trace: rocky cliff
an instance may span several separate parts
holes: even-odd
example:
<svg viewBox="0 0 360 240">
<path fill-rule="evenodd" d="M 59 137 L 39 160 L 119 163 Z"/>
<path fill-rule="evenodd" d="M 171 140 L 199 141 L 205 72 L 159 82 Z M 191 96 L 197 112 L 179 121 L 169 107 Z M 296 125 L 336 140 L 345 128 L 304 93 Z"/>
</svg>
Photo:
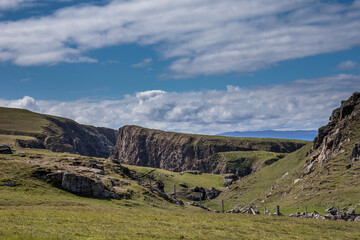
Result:
<svg viewBox="0 0 360 240">
<path fill-rule="evenodd" d="M 223 191 L 219 198 L 214 200 L 214 204 L 221 204 L 221 200 L 235 204 L 239 203 L 254 204 L 261 206 L 279 205 L 290 208 L 307 206 L 328 207 L 336 205 L 340 207 L 340 211 L 347 211 L 355 208 L 359 209 L 360 187 L 359 175 L 360 169 L 360 93 L 354 93 L 348 100 L 342 101 L 341 106 L 333 111 L 329 123 L 318 130 L 318 134 L 312 144 L 308 144 L 303 148 L 280 159 L 269 166 L 264 167 L 258 171 L 249 175 L 245 178 L 240 179 Z"/>
<path fill-rule="evenodd" d="M 360 155 L 359 148 L 360 144 L 359 143 L 358 133 L 360 124 L 360 92 L 356 92 L 347 100 L 342 102 L 340 107 L 334 110 L 330 118 L 330 122 L 326 125 L 320 128 L 317 136 L 314 140 L 312 149 L 310 153 L 312 157 L 307 161 L 306 168 L 306 173 L 310 173 L 313 169 L 315 164 L 321 167 L 332 158 L 341 153 L 349 153 L 349 158 L 348 167 L 350 167 L 352 162 L 359 160 Z M 351 149 L 348 149 L 350 145 Z"/>
<path fill-rule="evenodd" d="M 111 129 L 78 124 L 77 122 L 68 119 L 56 118 L 47 116 L 46 119 L 50 123 L 43 127 L 43 131 L 41 135 L 36 136 L 37 140 L 17 140 L 17 145 L 22 147 L 39 148 L 45 148 L 55 152 L 66 152 L 83 155 L 90 156 L 108 158 L 116 142 L 117 132 L 118 131 Z"/>
<path fill-rule="evenodd" d="M 119 129 L 117 140 L 111 158 L 125 164 L 160 168 L 172 171 L 176 171 L 197 170 L 203 172 L 213 172 L 217 167 L 218 163 L 211 160 L 211 156 L 219 152 L 240 151 L 251 151 L 258 150 L 289 153 L 302 147 L 305 143 L 301 141 L 280 140 L 270 139 L 240 138 L 235 138 L 215 136 L 209 136 L 186 134 L 176 133 L 144 128 L 136 126 L 125 126 Z"/>
<path fill-rule="evenodd" d="M 57 152 L 65 152 L 76 153 L 82 155 L 108 158 L 116 142 L 117 131 L 110 129 L 78 124 L 74 121 L 68 120 L 64 121 L 64 120 L 53 118 L 47 118 L 51 123 L 50 125 L 44 128 L 43 136 L 41 140 L 47 149 Z"/>
<path fill-rule="evenodd" d="M 0 107 L 0 133 L 3 137 L 2 139 L 12 139 L 16 140 L 7 144 L 14 144 L 21 147 L 28 148 L 44 148 L 56 152 L 66 152 L 89 156 L 108 158 L 117 139 L 117 130 L 110 129 L 78 124 L 78 123 L 72 120 L 64 118 L 36 113 L 22 109 L 6 108 Z"/>
</svg>

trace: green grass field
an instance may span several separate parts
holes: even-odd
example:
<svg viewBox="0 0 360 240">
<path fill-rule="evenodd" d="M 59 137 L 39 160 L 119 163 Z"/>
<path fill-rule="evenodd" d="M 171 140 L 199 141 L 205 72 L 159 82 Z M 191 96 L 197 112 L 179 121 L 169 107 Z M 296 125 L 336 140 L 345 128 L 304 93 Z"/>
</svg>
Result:
<svg viewBox="0 0 360 240">
<path fill-rule="evenodd" d="M 0 130 L 4 130 L 10 133 L 14 133 L 15 135 L 19 135 L 39 134 L 43 132 L 43 127 L 49 124 L 44 115 L 31 112 L 27 110 L 0 107 Z"/>
<path fill-rule="evenodd" d="M 141 180 L 146 183 L 149 183 L 149 179 L 147 177 L 148 174 L 151 174 L 155 180 L 160 180 L 164 182 L 165 188 L 165 192 L 173 192 L 175 184 L 177 190 L 182 189 L 181 184 L 185 184 L 190 188 L 196 186 L 200 186 L 206 188 L 213 187 L 220 190 L 224 188 L 224 176 L 220 175 L 210 174 L 205 173 L 201 174 L 192 174 L 188 173 L 180 174 L 182 173 L 173 172 L 161 169 L 147 167 L 143 167 L 130 165 L 123 165 L 137 172 L 139 176 L 145 176 Z"/>
<path fill-rule="evenodd" d="M 251 215 L 212 213 L 187 205 L 183 207 L 166 202 L 141 186 L 133 188 L 135 193 L 131 199 L 115 200 L 97 199 L 78 196 L 54 187 L 45 181 L 32 177 L 33 173 L 37 167 L 20 161 L 29 158 L 41 161 L 47 161 L 51 160 L 59 162 L 72 158 L 86 159 L 88 157 L 50 152 L 45 150 L 23 149 L 17 149 L 24 151 L 27 156 L 21 156 L 17 154 L 0 156 L 0 239 L 360 239 L 360 224 L 353 222 L 336 222 L 325 220 L 297 219 L 286 217 L 256 216 Z M 156 169 L 152 173 L 160 178 L 168 176 L 164 183 L 172 184 L 185 182 L 190 185 L 216 186 L 220 189 L 224 176 L 205 174 L 197 175 L 173 173 L 163 170 Z M 128 166 L 137 170 L 139 175 L 154 169 Z M 12 182 L 13 187 L 5 185 Z M 109 161 L 104 159 L 96 159 L 100 161 Z"/>
</svg>

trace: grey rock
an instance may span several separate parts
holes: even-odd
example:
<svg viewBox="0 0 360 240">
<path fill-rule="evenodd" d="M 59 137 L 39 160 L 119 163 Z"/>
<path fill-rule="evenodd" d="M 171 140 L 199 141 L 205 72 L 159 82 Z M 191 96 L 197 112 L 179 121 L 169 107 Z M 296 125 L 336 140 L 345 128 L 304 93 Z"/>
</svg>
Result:
<svg viewBox="0 0 360 240">
<path fill-rule="evenodd" d="M 206 195 L 207 198 L 209 199 L 213 199 L 219 196 L 222 191 L 216 189 L 212 187 L 213 188 L 207 189 L 205 189 Z"/>
<path fill-rule="evenodd" d="M 332 215 L 336 215 L 337 213 L 337 208 L 335 207 L 331 207 L 327 209 L 326 208 L 325 212 L 331 214 Z"/>
<path fill-rule="evenodd" d="M 0 154 L 12 154 L 13 152 L 10 146 L 5 144 L 0 144 Z"/>
<path fill-rule="evenodd" d="M 351 154 L 349 158 L 350 160 L 350 161 L 354 162 L 355 161 L 359 161 L 360 159 L 360 144 L 358 141 L 354 146 Z"/>
<path fill-rule="evenodd" d="M 358 216 L 354 219 L 355 220 L 353 221 L 360 222 L 360 215 Z"/>
<path fill-rule="evenodd" d="M 238 180 L 239 178 L 238 176 L 234 174 L 229 174 L 231 175 L 228 175 L 224 177 L 225 181 L 225 186 L 228 186 L 232 184 L 233 182 Z"/>
</svg>

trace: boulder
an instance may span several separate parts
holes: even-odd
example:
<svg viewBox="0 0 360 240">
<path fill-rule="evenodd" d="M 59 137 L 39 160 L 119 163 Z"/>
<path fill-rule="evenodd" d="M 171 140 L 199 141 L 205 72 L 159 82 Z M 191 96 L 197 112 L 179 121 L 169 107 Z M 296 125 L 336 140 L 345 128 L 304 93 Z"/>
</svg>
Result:
<svg viewBox="0 0 360 240">
<path fill-rule="evenodd" d="M 209 199 L 213 199 L 217 197 L 221 192 L 221 191 L 214 188 L 204 189 L 206 188 L 195 186 L 197 187 L 192 187 L 191 189 L 187 191 L 187 199 L 193 201 L 200 201 L 200 197 L 201 199 L 202 200 Z"/>
<path fill-rule="evenodd" d="M 327 209 L 326 208 L 325 212 L 330 214 L 333 215 L 337 215 L 337 208 L 335 207 L 331 207 Z"/>
<path fill-rule="evenodd" d="M 208 189 L 205 189 L 206 195 L 208 199 L 213 199 L 219 196 L 222 191 L 216 189 L 212 187 Z"/>
<path fill-rule="evenodd" d="M 350 161 L 354 162 L 355 161 L 359 161 L 360 159 L 360 144 L 358 141 L 354 146 L 351 154 L 349 158 L 350 160 Z"/>
<path fill-rule="evenodd" d="M 360 222 L 360 216 L 357 216 L 354 220 L 354 221 L 359 222 Z"/>
<path fill-rule="evenodd" d="M 231 175 L 228 175 L 224 177 L 225 181 L 225 184 L 223 185 L 227 186 L 231 185 L 233 182 L 238 180 L 239 178 L 238 176 L 234 174 L 229 174 Z"/>
<path fill-rule="evenodd" d="M 5 144 L 0 144 L 0 154 L 12 154 L 13 152 L 10 146 Z"/>
<path fill-rule="evenodd" d="M 197 187 L 192 187 L 188 192 L 186 197 L 188 200 L 195 201 L 205 200 L 206 198 L 206 192 L 204 188 L 196 186 Z"/>
</svg>

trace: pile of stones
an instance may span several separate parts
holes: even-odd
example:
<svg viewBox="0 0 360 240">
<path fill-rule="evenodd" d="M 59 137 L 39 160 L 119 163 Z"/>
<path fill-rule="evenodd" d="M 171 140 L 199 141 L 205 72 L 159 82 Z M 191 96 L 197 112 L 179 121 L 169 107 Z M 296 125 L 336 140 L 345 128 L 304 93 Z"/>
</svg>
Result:
<svg viewBox="0 0 360 240">
<path fill-rule="evenodd" d="M 247 206 L 242 208 L 236 207 L 232 210 L 225 211 L 225 213 L 233 213 L 250 214 L 257 215 L 261 213 L 252 206 Z"/>
<path fill-rule="evenodd" d="M 289 215 L 289 217 L 307 218 L 320 219 L 325 219 L 325 217 L 321 215 L 316 211 L 315 211 L 312 213 L 306 214 L 305 212 L 299 213 L 301 212 L 294 213 Z"/>
<path fill-rule="evenodd" d="M 360 214 L 356 214 L 355 211 L 355 209 L 351 209 L 347 212 L 341 212 L 338 208 L 334 207 L 329 207 L 331 208 L 326 209 L 326 213 L 324 217 L 327 219 L 331 220 L 335 220 L 354 221 L 360 221 Z"/>
<path fill-rule="evenodd" d="M 303 212 L 301 213 L 299 212 L 288 215 L 291 217 L 309 218 L 318 219 L 338 220 L 349 221 L 360 221 L 360 214 L 356 214 L 354 209 L 352 209 L 346 212 L 342 212 L 336 207 L 331 207 L 325 210 L 326 214 L 323 216 L 318 213 L 319 212 L 314 211 L 313 213 L 307 214 Z"/>
</svg>

